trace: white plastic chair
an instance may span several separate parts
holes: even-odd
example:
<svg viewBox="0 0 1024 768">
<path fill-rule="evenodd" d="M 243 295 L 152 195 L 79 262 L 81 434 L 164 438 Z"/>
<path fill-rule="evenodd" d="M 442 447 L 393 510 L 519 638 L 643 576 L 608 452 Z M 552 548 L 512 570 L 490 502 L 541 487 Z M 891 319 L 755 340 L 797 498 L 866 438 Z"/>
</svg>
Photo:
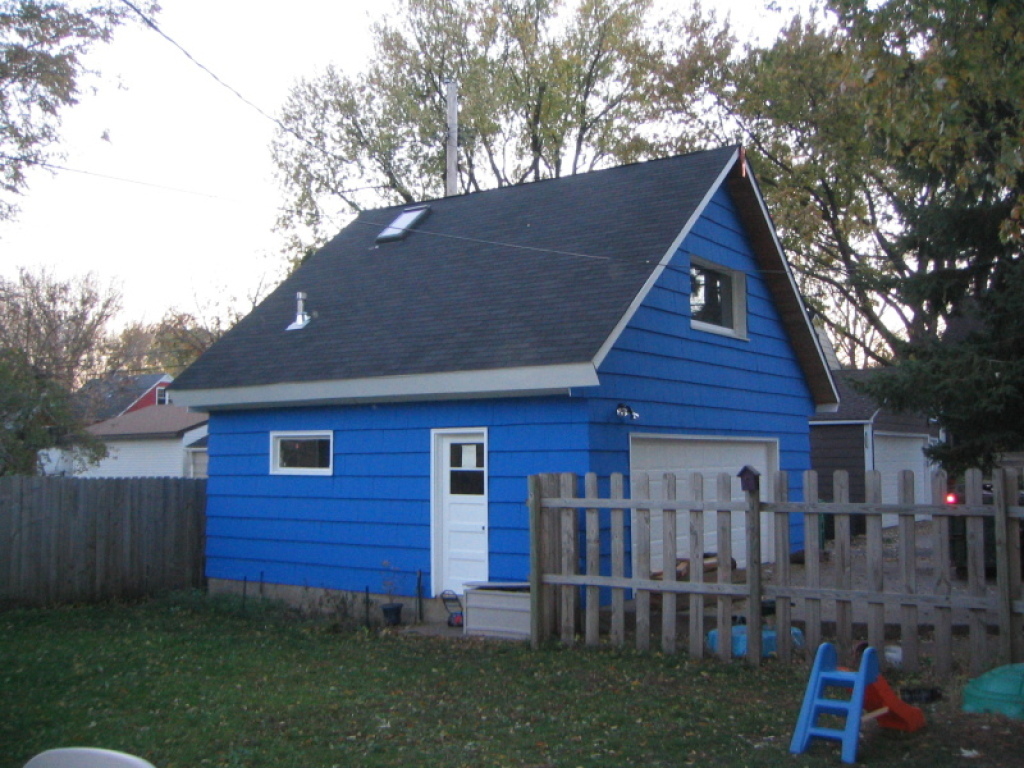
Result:
<svg viewBox="0 0 1024 768">
<path fill-rule="evenodd" d="M 23 768 L 156 768 L 151 763 L 141 758 L 126 753 L 98 748 L 80 747 L 50 749 L 35 756 Z"/>
</svg>

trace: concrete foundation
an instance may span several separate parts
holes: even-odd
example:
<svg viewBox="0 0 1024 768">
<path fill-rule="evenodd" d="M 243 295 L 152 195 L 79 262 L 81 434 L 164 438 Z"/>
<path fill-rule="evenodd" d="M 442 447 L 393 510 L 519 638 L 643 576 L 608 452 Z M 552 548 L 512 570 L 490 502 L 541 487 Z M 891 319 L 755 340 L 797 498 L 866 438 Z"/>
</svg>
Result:
<svg viewBox="0 0 1024 768">
<path fill-rule="evenodd" d="M 208 590 L 210 594 L 246 595 L 250 599 L 264 599 L 280 601 L 309 615 L 347 615 L 360 624 L 367 620 L 367 597 L 366 593 L 269 583 L 258 583 L 219 579 L 209 579 Z M 447 624 L 448 612 L 439 598 L 418 598 L 407 596 L 390 596 L 370 592 L 369 597 L 369 623 L 380 626 L 383 622 L 380 606 L 391 601 L 403 604 L 402 625 L 431 624 Z"/>
</svg>

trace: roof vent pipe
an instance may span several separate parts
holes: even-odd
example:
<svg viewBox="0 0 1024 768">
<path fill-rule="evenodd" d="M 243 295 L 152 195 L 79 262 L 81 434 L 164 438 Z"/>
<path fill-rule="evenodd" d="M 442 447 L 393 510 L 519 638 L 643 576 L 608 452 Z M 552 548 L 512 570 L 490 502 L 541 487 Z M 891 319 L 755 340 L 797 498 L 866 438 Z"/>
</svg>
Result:
<svg viewBox="0 0 1024 768">
<path fill-rule="evenodd" d="M 447 91 L 446 95 L 447 105 L 447 130 L 445 192 L 446 196 L 453 196 L 457 194 L 457 163 L 458 141 L 458 85 L 453 79 L 445 80 Z"/>
<path fill-rule="evenodd" d="M 302 329 L 309 323 L 311 316 L 305 312 L 304 303 L 307 297 L 306 293 L 300 291 L 296 293 L 296 314 L 295 321 L 286 328 L 287 331 Z"/>
</svg>

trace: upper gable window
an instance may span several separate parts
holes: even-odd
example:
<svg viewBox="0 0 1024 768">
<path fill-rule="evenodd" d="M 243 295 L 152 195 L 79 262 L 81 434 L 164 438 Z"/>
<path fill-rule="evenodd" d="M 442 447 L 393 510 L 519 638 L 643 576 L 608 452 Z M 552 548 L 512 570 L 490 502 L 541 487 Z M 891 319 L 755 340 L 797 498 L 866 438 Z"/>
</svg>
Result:
<svg viewBox="0 0 1024 768">
<path fill-rule="evenodd" d="M 305 431 L 301 432 L 271 432 L 271 465 L 270 469 L 272 474 L 323 475 L 331 475 L 333 470 L 333 433 L 329 431 Z"/>
<path fill-rule="evenodd" d="M 692 328 L 746 339 L 746 277 L 744 273 L 728 269 L 697 259 L 692 259 L 690 271 L 691 285 L 690 303 Z"/>
<path fill-rule="evenodd" d="M 166 387 L 161 387 L 156 390 L 156 405 L 164 405 L 169 404 L 169 400 L 168 393 Z"/>
<path fill-rule="evenodd" d="M 430 210 L 427 204 L 406 209 L 395 218 L 393 222 L 376 237 L 376 243 L 402 239 L 407 235 L 409 230 L 419 222 Z"/>
</svg>

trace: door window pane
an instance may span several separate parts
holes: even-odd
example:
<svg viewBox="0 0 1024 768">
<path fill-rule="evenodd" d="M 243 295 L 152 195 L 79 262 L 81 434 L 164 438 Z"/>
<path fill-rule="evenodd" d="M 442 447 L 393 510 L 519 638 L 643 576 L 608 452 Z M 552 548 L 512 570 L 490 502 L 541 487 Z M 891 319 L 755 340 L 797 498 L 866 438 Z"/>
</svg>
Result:
<svg viewBox="0 0 1024 768">
<path fill-rule="evenodd" d="M 453 468 L 484 468 L 484 447 L 482 443 L 453 443 L 450 448 L 450 466 Z"/>
<path fill-rule="evenodd" d="M 457 495 L 484 495 L 484 473 L 482 470 L 478 471 L 468 470 L 452 470 L 450 473 L 450 493 Z"/>
<path fill-rule="evenodd" d="M 450 463 L 449 492 L 458 495 L 485 495 L 485 455 L 483 443 L 474 442 L 472 443 L 453 443 L 450 447 Z"/>
</svg>

